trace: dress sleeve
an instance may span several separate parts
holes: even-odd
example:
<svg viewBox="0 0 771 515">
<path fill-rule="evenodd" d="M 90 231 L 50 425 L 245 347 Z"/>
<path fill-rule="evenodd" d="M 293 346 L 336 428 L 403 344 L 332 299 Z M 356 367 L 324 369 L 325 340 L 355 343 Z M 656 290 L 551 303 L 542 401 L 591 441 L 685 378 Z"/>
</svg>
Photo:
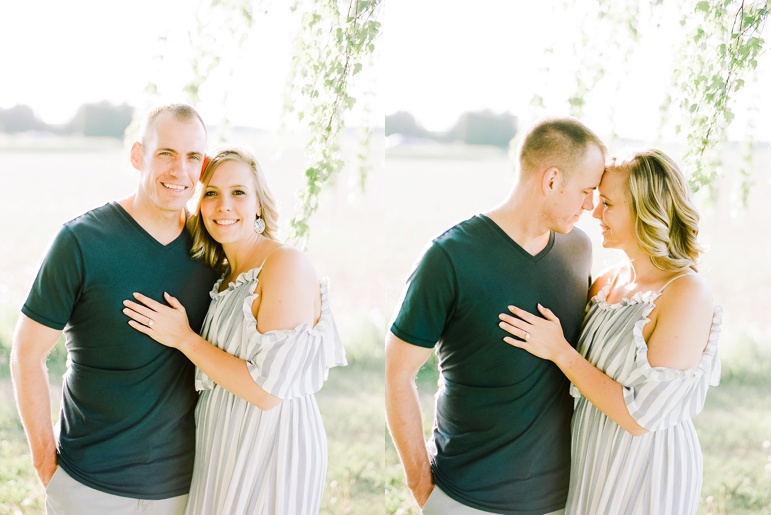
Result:
<svg viewBox="0 0 771 515">
<path fill-rule="evenodd" d="M 328 285 L 325 279 L 321 286 L 321 317 L 314 328 L 305 323 L 291 330 L 275 330 L 264 333 L 257 332 L 256 321 L 250 309 L 256 295 L 247 296 L 243 304 L 245 318 L 247 342 L 246 362 L 248 370 L 257 384 L 270 394 L 285 400 L 309 395 L 319 391 L 327 378 L 330 367 L 347 365 L 343 346 L 330 309 L 328 295 Z"/>
<path fill-rule="evenodd" d="M 709 386 L 718 386 L 720 377 L 720 362 L 718 350 L 718 341 L 722 320 L 722 307 L 715 306 L 708 342 L 697 367 L 683 371 L 664 367 L 653 367 L 648 363 L 647 345 L 642 336 L 642 327 L 647 321 L 647 315 L 634 326 L 634 340 L 636 347 L 635 362 L 637 369 L 627 385 L 623 386 L 624 399 L 631 416 L 643 427 L 650 431 L 665 429 L 696 416 L 703 409 Z"/>
</svg>

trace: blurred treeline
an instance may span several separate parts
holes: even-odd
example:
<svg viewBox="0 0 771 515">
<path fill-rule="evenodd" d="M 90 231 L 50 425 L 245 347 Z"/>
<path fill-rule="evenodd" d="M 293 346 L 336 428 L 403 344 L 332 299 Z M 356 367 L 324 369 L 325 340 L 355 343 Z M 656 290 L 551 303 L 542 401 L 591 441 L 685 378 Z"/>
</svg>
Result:
<svg viewBox="0 0 771 515">
<path fill-rule="evenodd" d="M 402 138 L 410 140 L 431 140 L 448 143 L 457 142 L 473 145 L 488 145 L 503 148 L 507 148 L 517 129 L 517 117 L 507 112 L 498 114 L 488 110 L 476 112 L 468 112 L 461 114 L 457 121 L 448 131 L 433 132 L 426 129 L 419 123 L 411 113 L 402 111 L 385 116 L 385 136 L 397 135 Z"/>
<path fill-rule="evenodd" d="M 22 104 L 6 109 L 0 109 L 0 133 L 13 133 L 36 132 L 49 133 L 59 135 L 76 135 L 122 139 L 126 129 L 132 121 L 134 111 L 134 107 L 127 104 L 114 105 L 107 102 L 81 105 L 71 120 L 62 124 L 49 124 L 38 118 L 36 114 L 29 106 Z"/>
</svg>

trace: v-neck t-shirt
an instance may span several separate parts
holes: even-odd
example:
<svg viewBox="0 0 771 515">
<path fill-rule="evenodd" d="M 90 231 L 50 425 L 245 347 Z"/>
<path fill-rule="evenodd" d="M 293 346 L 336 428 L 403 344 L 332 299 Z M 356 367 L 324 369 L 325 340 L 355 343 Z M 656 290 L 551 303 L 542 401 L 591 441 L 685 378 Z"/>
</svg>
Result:
<svg viewBox="0 0 771 515">
<path fill-rule="evenodd" d="M 441 375 L 436 401 L 434 429 L 428 448 L 436 484 L 453 499 L 477 509 L 506 514 L 540 514 L 564 508 L 568 490 L 570 459 L 570 422 L 573 404 L 569 392 L 569 383 L 557 366 L 502 341 L 508 334 L 498 326 L 498 317 L 510 304 L 538 315 L 537 304 L 550 308 L 560 319 L 566 339 L 575 347 L 583 318 L 591 272 L 591 242 L 579 228 L 567 234 L 551 233 L 547 245 L 536 255 L 529 254 L 486 215 L 478 215 L 456 225 L 432 241 L 409 278 L 404 296 L 391 328 L 392 334 L 411 344 L 428 348 L 435 347 Z"/>
<path fill-rule="evenodd" d="M 185 306 L 191 327 L 196 333 L 200 328 L 210 301 L 208 293 L 217 276 L 215 272 L 190 256 L 192 239 L 184 228 L 175 240 L 164 245 L 147 233 L 119 204 L 112 202 L 88 212 L 64 224 L 50 246 L 22 310 L 25 315 L 42 325 L 64 331 L 69 364 L 63 380 L 59 443 L 59 465 L 76 480 L 98 490 L 121 496 L 146 499 L 163 499 L 187 493 L 192 475 L 195 442 L 194 409 L 197 399 L 194 387 L 194 367 L 181 352 L 158 343 L 129 326 L 122 303 L 137 291 L 164 304 L 163 293 L 168 292 Z"/>
</svg>

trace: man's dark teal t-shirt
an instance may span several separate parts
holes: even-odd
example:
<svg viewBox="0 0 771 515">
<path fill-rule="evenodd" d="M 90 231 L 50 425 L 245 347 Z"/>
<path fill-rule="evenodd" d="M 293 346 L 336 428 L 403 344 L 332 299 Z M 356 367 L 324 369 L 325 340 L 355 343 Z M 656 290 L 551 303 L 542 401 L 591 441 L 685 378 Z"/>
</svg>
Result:
<svg viewBox="0 0 771 515">
<path fill-rule="evenodd" d="M 191 237 L 185 229 L 172 243 L 163 246 L 149 234 L 117 203 L 109 203 L 64 224 L 45 257 L 22 311 L 27 317 L 50 328 L 64 330 L 69 365 L 63 381 L 59 444 L 59 465 L 76 480 L 92 488 L 120 496 L 144 499 L 162 499 L 185 494 L 189 491 L 195 450 L 194 408 L 197 400 L 194 384 L 194 367 L 181 352 L 164 346 L 130 327 L 122 303 L 137 291 L 165 304 L 163 293 L 168 292 L 185 306 L 192 330 L 199 331 L 210 302 L 209 292 L 217 276 L 214 271 L 190 257 Z"/>
<path fill-rule="evenodd" d="M 534 257 L 524 250 L 487 216 L 478 215 L 451 228 L 432 242 L 410 277 L 402 303 L 390 330 L 396 337 L 415 345 L 436 348 L 441 373 L 433 435 L 428 445 L 436 484 L 453 499 L 477 509 L 504 514 L 542 514 L 564 508 L 567 496 L 570 462 L 570 424 L 573 407 L 568 381 L 556 365 L 505 343 L 502 338 L 508 334 L 498 327 L 498 317 L 511 304 L 538 315 L 537 304 L 550 308 L 560 319 L 567 340 L 576 345 L 584 313 L 591 273 L 591 242 L 579 228 L 567 234 L 552 233 L 546 247 Z"/>
</svg>

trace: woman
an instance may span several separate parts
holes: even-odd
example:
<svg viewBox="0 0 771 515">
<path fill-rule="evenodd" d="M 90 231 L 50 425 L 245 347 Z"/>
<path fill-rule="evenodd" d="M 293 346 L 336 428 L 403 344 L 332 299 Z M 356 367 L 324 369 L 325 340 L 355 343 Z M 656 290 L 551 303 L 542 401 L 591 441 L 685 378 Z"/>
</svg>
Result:
<svg viewBox="0 0 771 515">
<path fill-rule="evenodd" d="M 592 215 L 600 221 L 604 247 L 621 249 L 628 258 L 623 265 L 600 276 L 590 288 L 590 300 L 577 350 L 564 340 L 559 321 L 547 307 L 537 306 L 544 319 L 512 306 L 508 309 L 516 316 L 501 314 L 500 326 L 512 335 L 504 338 L 507 343 L 554 362 L 572 382 L 571 392 L 577 399 L 572 424 L 572 467 L 566 514 L 613 514 L 696 513 L 702 482 L 702 457 L 692 418 L 702 410 L 709 385 L 718 385 L 720 371 L 717 344 L 721 321 L 721 307 L 714 306 L 709 288 L 696 271 L 696 262 L 701 250 L 697 242 L 699 216 L 691 200 L 686 180 L 674 162 L 659 150 L 637 152 L 622 162 L 610 162 L 599 186 L 600 201 Z"/>
<path fill-rule="evenodd" d="M 258 163 L 248 151 L 236 148 L 222 148 L 207 160 L 201 178 L 203 192 L 188 225 L 194 239 L 193 254 L 224 274 L 211 291 L 212 300 L 200 337 L 189 328 L 183 305 L 165 293 L 169 307 L 136 293 L 136 302 L 126 300 L 124 312 L 132 319 L 128 324 L 163 344 L 180 350 L 197 366 L 195 388 L 201 392 L 196 411 L 197 442 L 193 476 L 186 514 L 223 513 L 313 514 L 319 512 L 327 461 L 326 436 L 313 393 L 319 391 L 331 367 L 346 364 L 344 353 L 330 310 L 326 281 L 320 283 L 308 258 L 299 251 L 275 240 L 277 216 L 274 202 Z"/>
</svg>

